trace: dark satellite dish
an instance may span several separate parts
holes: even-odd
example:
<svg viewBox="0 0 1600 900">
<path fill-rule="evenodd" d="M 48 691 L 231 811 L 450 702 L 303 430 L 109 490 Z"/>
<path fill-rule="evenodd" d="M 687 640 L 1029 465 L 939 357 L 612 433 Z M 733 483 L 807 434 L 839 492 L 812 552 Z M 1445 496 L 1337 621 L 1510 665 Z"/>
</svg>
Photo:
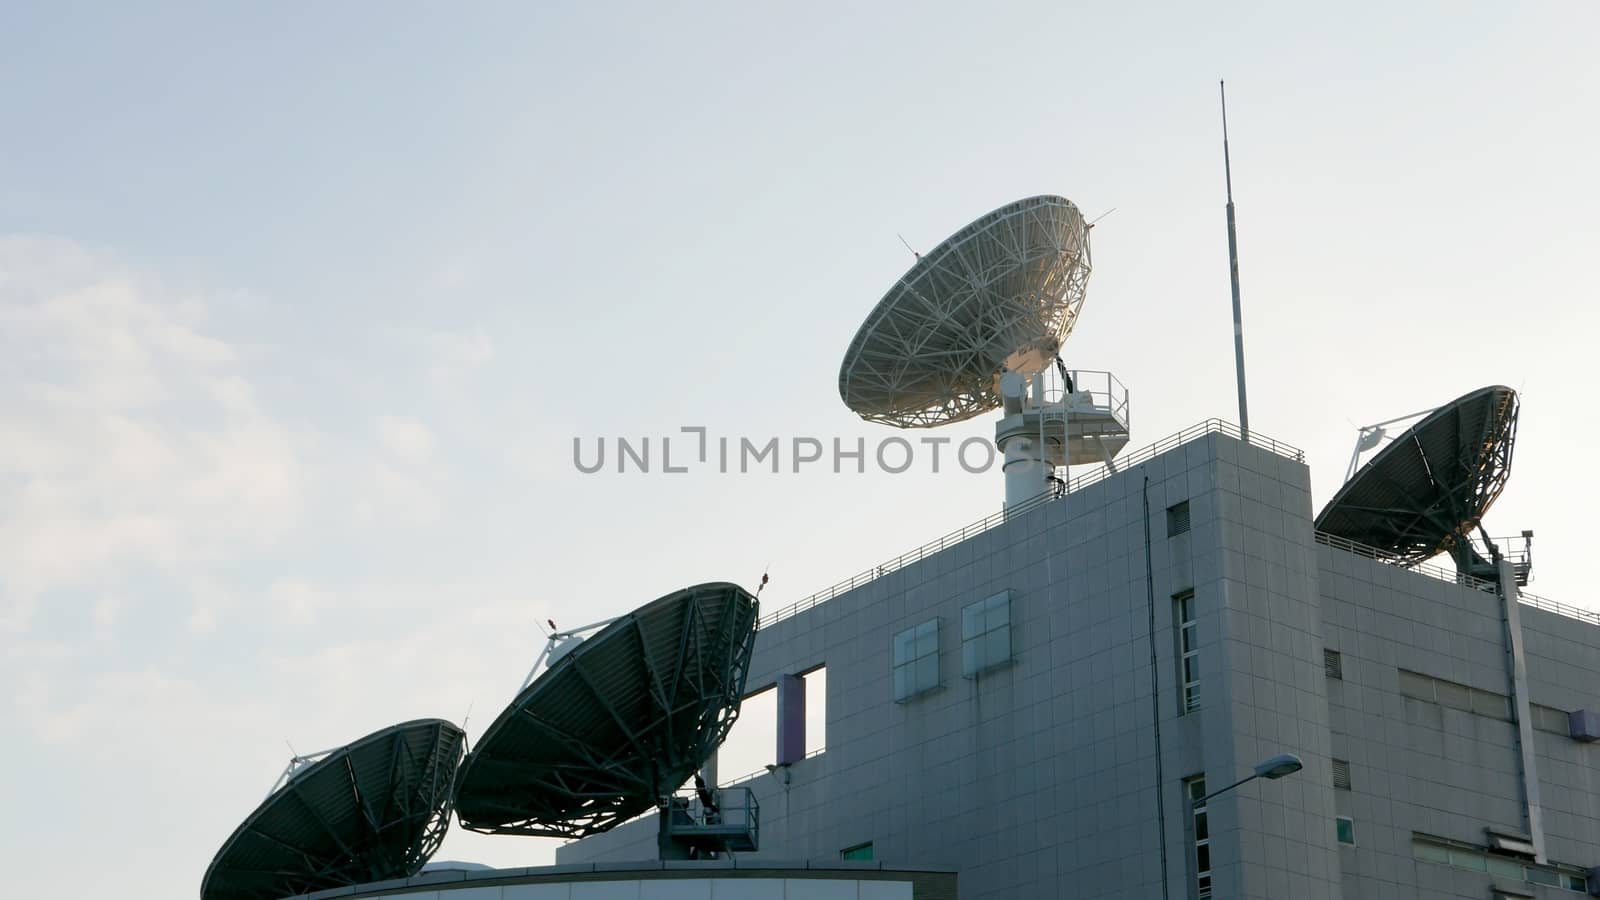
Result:
<svg viewBox="0 0 1600 900">
<path fill-rule="evenodd" d="M 1467 394 L 1435 410 L 1393 439 L 1348 479 L 1316 519 L 1315 529 L 1387 552 L 1398 562 L 1410 566 L 1442 553 L 1451 553 L 1460 572 L 1471 573 L 1485 564 L 1473 548 L 1471 533 L 1479 528 L 1482 517 L 1501 492 L 1510 472 L 1518 409 L 1517 393 L 1505 386 L 1489 386 Z"/>
<path fill-rule="evenodd" d="M 731 583 L 707 583 L 675 592 L 612 622 L 574 647 L 568 642 L 544 673 L 527 685 L 489 727 L 462 765 L 457 779 L 456 808 L 462 827 L 479 832 L 578 838 L 605 831 L 648 810 L 685 782 L 722 742 L 738 714 L 754 640 L 757 609 L 755 597 Z"/>
<path fill-rule="evenodd" d="M 437 719 L 421 719 L 389 727 L 317 758 L 297 757 L 285 773 L 283 783 L 235 830 L 209 865 L 201 886 L 201 900 L 271 900 L 325 889 L 415 875 L 438 848 L 448 827 L 454 775 L 463 753 L 463 732 L 456 725 Z"/>
</svg>

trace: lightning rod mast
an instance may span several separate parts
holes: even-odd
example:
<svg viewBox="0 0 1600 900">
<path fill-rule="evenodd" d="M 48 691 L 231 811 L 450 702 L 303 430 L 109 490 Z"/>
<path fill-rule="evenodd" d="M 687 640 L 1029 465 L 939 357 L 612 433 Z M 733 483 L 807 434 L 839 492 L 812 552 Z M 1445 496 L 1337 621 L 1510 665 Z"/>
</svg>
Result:
<svg viewBox="0 0 1600 900">
<path fill-rule="evenodd" d="M 1226 207 L 1232 298 L 1233 327 L 1236 361 L 1236 372 L 1241 438 L 1246 443 L 1250 442 L 1246 390 L 1245 366 L 1241 311 L 1239 271 L 1234 204 L 1231 191 L 1231 166 L 1227 136 L 1225 82 L 1219 81 L 1219 89 L 1221 94 L 1224 147 L 1225 176 L 1227 192 L 1227 203 Z"/>
</svg>

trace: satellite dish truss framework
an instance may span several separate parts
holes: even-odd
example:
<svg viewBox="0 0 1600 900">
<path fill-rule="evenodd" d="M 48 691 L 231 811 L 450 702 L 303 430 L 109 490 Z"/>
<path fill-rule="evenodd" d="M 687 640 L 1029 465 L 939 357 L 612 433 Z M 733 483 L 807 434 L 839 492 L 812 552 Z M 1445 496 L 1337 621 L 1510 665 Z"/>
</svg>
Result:
<svg viewBox="0 0 1600 900">
<path fill-rule="evenodd" d="M 1481 531 L 1482 517 L 1501 493 L 1510 474 L 1519 405 L 1515 391 L 1506 386 L 1490 386 L 1468 393 L 1430 412 L 1386 444 L 1351 476 L 1317 516 L 1316 529 L 1382 550 L 1402 565 L 1414 565 L 1441 553 L 1450 553 L 1461 573 L 1492 577 L 1493 565 L 1474 548 L 1473 531 Z M 1362 428 L 1353 462 L 1382 441 L 1381 426 Z"/>
<path fill-rule="evenodd" d="M 292 760 L 278 786 L 225 842 L 206 871 L 201 888 L 201 900 L 272 900 L 321 890 L 415 875 L 437 850 L 448 828 L 454 779 L 464 746 L 463 730 L 441 719 L 420 719 L 385 728 L 338 749 Z"/>
<path fill-rule="evenodd" d="M 551 655 L 550 667 L 526 686 L 490 726 L 463 763 L 457 781 L 456 806 L 462 826 L 478 832 L 576 838 L 604 832 L 660 804 L 694 774 L 725 737 L 738 716 L 754 641 L 758 605 L 753 595 L 732 583 L 707 583 L 677 591 L 613 621 L 572 647 L 572 635 L 562 634 L 563 652 Z"/>
<path fill-rule="evenodd" d="M 873 308 L 847 349 L 839 375 L 840 398 L 863 419 L 904 428 L 932 427 L 965 420 L 1004 406 L 1005 415 L 997 427 L 996 442 L 1006 458 L 1007 506 L 1017 505 L 1048 491 L 1056 468 L 1072 463 L 1112 461 L 1128 441 L 1127 391 L 1107 372 L 1068 371 L 1059 356 L 1061 344 L 1077 323 L 1091 270 L 1089 229 L 1077 207 L 1063 197 L 1044 195 L 1017 201 L 979 218 L 921 257 Z"/>
</svg>

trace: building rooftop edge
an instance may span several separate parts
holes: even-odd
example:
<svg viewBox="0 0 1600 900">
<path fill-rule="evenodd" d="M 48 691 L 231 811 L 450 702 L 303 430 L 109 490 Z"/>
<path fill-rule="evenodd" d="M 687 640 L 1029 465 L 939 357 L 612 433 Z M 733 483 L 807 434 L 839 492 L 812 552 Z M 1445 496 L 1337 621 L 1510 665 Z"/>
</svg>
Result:
<svg viewBox="0 0 1600 900">
<path fill-rule="evenodd" d="M 1031 511 L 1073 492 L 1107 479 L 1123 471 L 1212 434 L 1241 439 L 1241 432 L 1236 424 L 1222 419 L 1210 418 L 1119 458 L 1117 472 L 1098 467 L 1070 480 L 1061 496 L 1045 493 L 1014 508 L 993 514 L 907 552 L 865 571 L 761 617 L 758 623 L 759 628 L 767 627 L 926 557 L 1003 524 L 1008 518 Z M 1304 451 L 1253 431 L 1248 444 L 1294 461 L 1304 462 Z"/>
<path fill-rule="evenodd" d="M 858 878 L 872 873 L 955 874 L 954 868 L 913 864 L 893 864 L 877 861 L 782 860 L 743 861 L 736 859 L 670 861 L 650 860 L 565 864 L 531 867 L 468 869 L 439 869 L 423 872 L 411 877 L 333 888 L 297 896 L 296 900 L 326 900 L 449 885 L 485 886 L 560 881 L 574 876 L 581 880 L 610 880 L 658 873 L 661 877 L 674 879 L 737 872 L 743 877 L 754 877 L 757 873 L 787 878 L 820 878 L 830 874 Z"/>
<path fill-rule="evenodd" d="M 1003 524 L 1009 518 L 1039 508 L 1063 496 L 1118 474 L 1102 466 L 1070 480 L 1063 495 L 1042 494 L 1015 509 L 1001 511 L 972 523 L 760 617 L 757 628 L 766 628 Z M 1317 543 L 1358 555 L 1395 567 L 1478 590 L 1495 590 L 1495 584 L 1427 563 L 1404 566 L 1383 551 L 1323 532 L 1314 532 Z M 1223 419 L 1210 418 L 1128 454 L 1117 461 L 1121 472 L 1214 433 L 1243 441 L 1238 425 Z M 1600 627 L 1600 612 L 1576 607 L 1524 591 L 1518 593 L 1523 604 Z M 1306 461 L 1303 450 L 1252 431 L 1248 444 L 1302 464 Z"/>
</svg>

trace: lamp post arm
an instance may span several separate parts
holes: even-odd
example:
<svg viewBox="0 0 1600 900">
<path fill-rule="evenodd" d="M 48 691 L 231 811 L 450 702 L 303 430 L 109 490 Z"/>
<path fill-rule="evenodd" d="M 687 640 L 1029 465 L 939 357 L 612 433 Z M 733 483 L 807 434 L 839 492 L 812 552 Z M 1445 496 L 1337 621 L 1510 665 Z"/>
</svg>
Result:
<svg viewBox="0 0 1600 900">
<path fill-rule="evenodd" d="M 1204 805 L 1208 800 L 1242 785 L 1261 776 L 1255 772 L 1244 778 L 1218 790 L 1209 793 L 1193 802 L 1193 807 L 1198 808 Z"/>
</svg>

